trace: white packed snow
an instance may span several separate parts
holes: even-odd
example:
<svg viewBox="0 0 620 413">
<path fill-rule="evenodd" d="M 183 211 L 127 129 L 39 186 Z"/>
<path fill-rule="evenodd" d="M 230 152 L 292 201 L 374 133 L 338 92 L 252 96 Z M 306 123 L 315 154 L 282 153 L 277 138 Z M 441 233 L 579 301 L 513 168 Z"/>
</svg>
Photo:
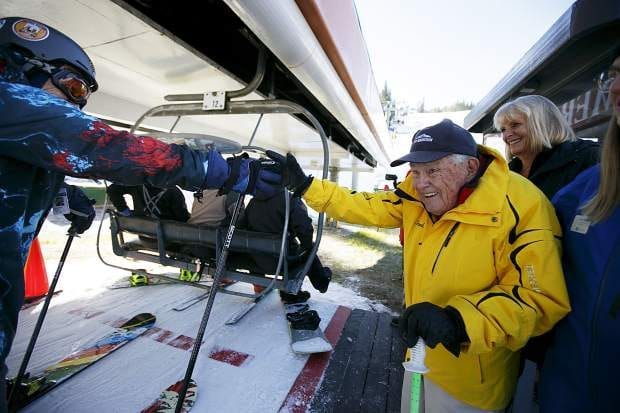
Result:
<svg viewBox="0 0 620 413">
<path fill-rule="evenodd" d="M 181 312 L 173 311 L 173 307 L 186 299 L 203 294 L 204 290 L 181 285 L 165 285 L 111 290 L 105 287 L 127 276 L 127 272 L 104 265 L 97 257 L 91 236 L 75 240 L 60 278 L 58 288 L 64 291 L 53 298 L 28 370 L 34 373 L 61 359 L 75 349 L 93 342 L 113 329 L 110 324 L 122 318 L 127 319 L 141 312 L 149 312 L 157 315 L 156 332 L 140 337 L 77 375 L 26 408 L 22 412 L 136 412 L 148 406 L 164 389 L 184 376 L 192 349 L 178 348 L 188 338 L 195 337 L 207 301 Z M 269 295 L 236 325 L 228 326 L 223 323 L 247 302 L 246 298 L 223 294 L 217 294 L 193 375 L 198 384 L 198 395 L 193 411 L 240 412 L 275 412 L 279 409 L 309 356 L 295 354 L 291 349 L 289 332 L 282 305 L 276 292 Z M 335 283 L 331 284 L 327 294 L 316 293 L 308 282 L 303 288 L 312 291 L 311 306 L 322 318 L 320 327 L 325 330 L 339 304 L 352 308 L 376 309 L 381 306 Z M 21 311 L 17 335 L 7 363 L 10 370 L 9 376 L 15 375 L 23 356 L 42 304 Z M 221 350 L 231 350 L 246 357 L 238 366 L 210 358 L 209 354 Z M 112 255 L 110 246 L 106 244 L 103 255 L 114 263 L 136 268 L 154 268 L 153 264 L 127 261 Z M 55 236 L 62 245 L 66 226 L 47 223 L 47 239 Z M 47 255 L 46 266 L 50 282 L 58 262 Z M 250 292 L 249 285 L 238 284 L 242 288 Z M 45 253 L 47 243 L 43 242 L 42 247 Z"/>
</svg>

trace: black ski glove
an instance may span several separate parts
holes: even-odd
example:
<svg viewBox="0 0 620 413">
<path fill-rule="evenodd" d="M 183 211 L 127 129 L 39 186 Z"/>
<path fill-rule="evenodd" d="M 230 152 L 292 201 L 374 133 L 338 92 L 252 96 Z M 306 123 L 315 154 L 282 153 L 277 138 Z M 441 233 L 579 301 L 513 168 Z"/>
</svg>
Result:
<svg viewBox="0 0 620 413">
<path fill-rule="evenodd" d="M 270 150 L 266 151 L 267 156 L 273 160 L 281 166 L 282 174 L 282 184 L 295 194 L 293 196 L 301 196 L 312 183 L 313 177 L 305 174 L 296 159 L 291 153 L 287 153 L 286 157 L 276 152 Z"/>
<path fill-rule="evenodd" d="M 251 195 L 262 194 L 266 196 L 270 196 L 276 193 L 281 187 L 281 179 L 280 164 L 270 159 L 263 158 L 259 159 L 252 159 L 246 153 L 225 160 L 217 151 L 213 150 L 208 153 L 208 157 L 205 180 L 202 189 L 219 189 L 220 195 L 229 193 L 231 190 L 238 193 Z"/>
<path fill-rule="evenodd" d="M 413 347 L 416 343 L 419 337 L 423 337 L 426 345 L 434 349 L 437 344 L 442 343 L 447 350 L 457 357 L 459 356 L 461 343 L 468 342 L 469 340 L 462 317 L 458 311 L 452 307 L 442 308 L 429 302 L 424 302 L 409 306 L 401 316 L 399 322 L 399 328 L 402 339 L 405 341 L 408 347 Z"/>
<path fill-rule="evenodd" d="M 96 214 L 93 205 L 97 202 L 93 199 L 89 199 L 80 188 L 70 185 L 65 185 L 67 193 L 68 204 L 70 211 L 69 213 L 64 215 L 66 219 L 71 222 L 71 226 L 69 232 L 74 233 L 81 234 L 87 230 L 91 226 Z"/>
</svg>

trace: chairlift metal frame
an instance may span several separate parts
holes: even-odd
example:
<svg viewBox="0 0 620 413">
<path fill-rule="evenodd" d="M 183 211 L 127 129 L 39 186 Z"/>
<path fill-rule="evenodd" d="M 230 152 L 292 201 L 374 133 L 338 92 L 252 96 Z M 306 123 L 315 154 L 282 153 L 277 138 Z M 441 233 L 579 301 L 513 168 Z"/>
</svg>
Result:
<svg viewBox="0 0 620 413">
<path fill-rule="evenodd" d="M 257 90 L 264 78 L 267 69 L 265 49 L 259 48 L 257 69 L 252 80 L 242 89 L 225 92 L 224 108 L 220 110 L 204 110 L 203 105 L 204 94 L 184 94 L 168 95 L 163 98 L 170 102 L 185 102 L 164 104 L 151 108 L 140 117 L 131 128 L 130 133 L 135 133 L 147 117 L 177 117 L 168 133 L 158 133 L 159 137 L 186 137 L 188 133 L 178 134 L 173 132 L 182 116 L 240 114 L 261 114 L 247 145 L 239 148 L 244 151 L 265 154 L 265 149 L 252 144 L 264 114 L 279 114 L 302 115 L 308 119 L 321 139 L 323 151 L 323 165 L 322 178 L 326 179 L 328 175 L 329 153 L 328 139 L 322 126 L 312 113 L 297 103 L 280 99 L 250 100 L 230 100 L 245 96 Z M 290 292 L 297 292 L 314 259 L 320 243 L 324 222 L 324 213 L 319 213 L 314 246 L 309 252 L 302 269 L 293 280 L 289 280 L 289 272 L 285 260 L 287 253 L 287 245 L 290 205 L 289 192 L 284 190 L 286 210 L 286 214 L 280 247 L 280 253 L 275 273 L 272 279 L 226 270 L 225 277 L 237 281 L 247 282 L 267 287 L 260 293 L 250 294 L 219 288 L 221 292 L 258 299 L 275 287 Z M 192 270 L 197 269 L 195 264 L 169 256 L 165 246 L 166 225 L 160 221 L 157 225 L 157 256 L 139 251 L 128 251 L 124 249 L 125 243 L 122 235 L 123 229 L 122 223 L 127 217 L 121 217 L 112 210 L 106 210 L 111 222 L 113 251 L 117 255 Z M 133 272 L 141 273 L 203 288 L 200 284 L 184 282 L 176 278 L 160 274 L 148 274 L 145 270 L 127 268 L 104 261 L 99 249 L 100 232 L 97 238 L 97 251 L 102 262 L 107 265 Z M 209 136 L 217 148 L 218 138 Z M 214 250 L 219 255 L 220 241 Z M 280 273 L 284 269 L 283 279 L 279 281 Z M 222 139 L 222 142 L 230 143 L 228 139 Z M 215 239 L 221 239 L 221 234 Z"/>
</svg>

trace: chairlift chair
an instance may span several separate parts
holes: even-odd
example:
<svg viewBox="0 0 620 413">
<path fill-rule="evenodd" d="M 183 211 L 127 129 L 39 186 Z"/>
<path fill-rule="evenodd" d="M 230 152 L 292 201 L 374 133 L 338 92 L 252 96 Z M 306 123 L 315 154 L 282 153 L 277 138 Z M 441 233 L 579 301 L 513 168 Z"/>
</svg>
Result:
<svg viewBox="0 0 620 413">
<path fill-rule="evenodd" d="M 214 147 L 223 153 L 232 154 L 244 151 L 264 155 L 265 149 L 251 144 L 264 114 L 280 114 L 303 115 L 308 119 L 321 138 L 323 150 L 323 164 L 322 179 L 328 178 L 329 151 L 326 135 L 320 123 L 308 110 L 294 102 L 278 99 L 254 100 L 230 100 L 249 94 L 257 89 L 265 74 L 265 52 L 260 50 L 256 74 L 250 83 L 241 90 L 225 92 L 224 104 L 213 110 L 205 108 L 204 94 L 167 95 L 164 100 L 183 103 L 170 103 L 157 106 L 149 110 L 140 117 L 131 129 L 131 133 L 139 132 L 141 123 L 148 117 L 176 116 L 177 118 L 169 132 L 155 132 L 148 135 L 169 143 L 182 141 L 191 148 L 205 150 Z M 222 228 L 214 228 L 145 217 L 123 216 L 111 209 L 106 209 L 104 216 L 109 215 L 113 252 L 117 256 L 195 271 L 205 268 L 209 275 L 214 269 L 198 257 L 171 250 L 171 245 L 193 245 L 213 249 L 217 260 L 225 234 Z M 243 293 L 227 289 L 219 289 L 224 293 L 256 298 L 267 293 L 274 288 L 293 294 L 298 292 L 314 258 L 320 242 L 324 221 L 324 213 L 319 214 L 316 234 L 313 249 L 293 258 L 305 262 L 293 271 L 287 262 L 288 246 L 288 218 L 290 210 L 289 191 L 284 191 L 286 211 L 283 233 L 278 235 L 236 229 L 228 247 L 233 254 L 264 254 L 278 257 L 278 264 L 272 277 L 257 276 L 250 268 L 241 269 L 230 266 L 224 270 L 223 277 L 231 280 L 259 285 L 266 288 L 260 293 Z M 183 116 L 210 115 L 215 114 L 261 114 L 246 147 L 226 138 L 196 133 L 177 133 L 172 131 Z M 133 242 L 125 242 L 126 233 L 146 236 L 156 240 L 156 245 L 148 246 Z M 100 232 L 97 238 L 97 248 L 100 259 L 104 264 L 129 271 L 148 274 L 144 269 L 128 268 L 106 262 L 100 253 L 99 242 Z M 160 278 L 171 278 L 158 274 L 150 274 Z M 205 286 L 195 283 L 187 283 L 199 287 Z"/>
</svg>

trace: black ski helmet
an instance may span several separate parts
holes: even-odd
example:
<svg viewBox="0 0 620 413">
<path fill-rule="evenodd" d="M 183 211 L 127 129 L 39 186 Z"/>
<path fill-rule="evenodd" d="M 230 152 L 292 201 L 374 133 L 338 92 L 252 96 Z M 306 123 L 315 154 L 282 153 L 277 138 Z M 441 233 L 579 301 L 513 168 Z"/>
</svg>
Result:
<svg viewBox="0 0 620 413">
<path fill-rule="evenodd" d="M 92 92 L 96 91 L 98 87 L 94 65 L 82 48 L 74 41 L 62 33 L 47 25 L 32 19 L 19 17 L 0 18 L 0 45 L 11 45 L 22 51 L 25 50 L 30 53 L 27 57 L 57 66 L 64 64 L 70 65 L 81 73 L 87 82 Z"/>
</svg>

